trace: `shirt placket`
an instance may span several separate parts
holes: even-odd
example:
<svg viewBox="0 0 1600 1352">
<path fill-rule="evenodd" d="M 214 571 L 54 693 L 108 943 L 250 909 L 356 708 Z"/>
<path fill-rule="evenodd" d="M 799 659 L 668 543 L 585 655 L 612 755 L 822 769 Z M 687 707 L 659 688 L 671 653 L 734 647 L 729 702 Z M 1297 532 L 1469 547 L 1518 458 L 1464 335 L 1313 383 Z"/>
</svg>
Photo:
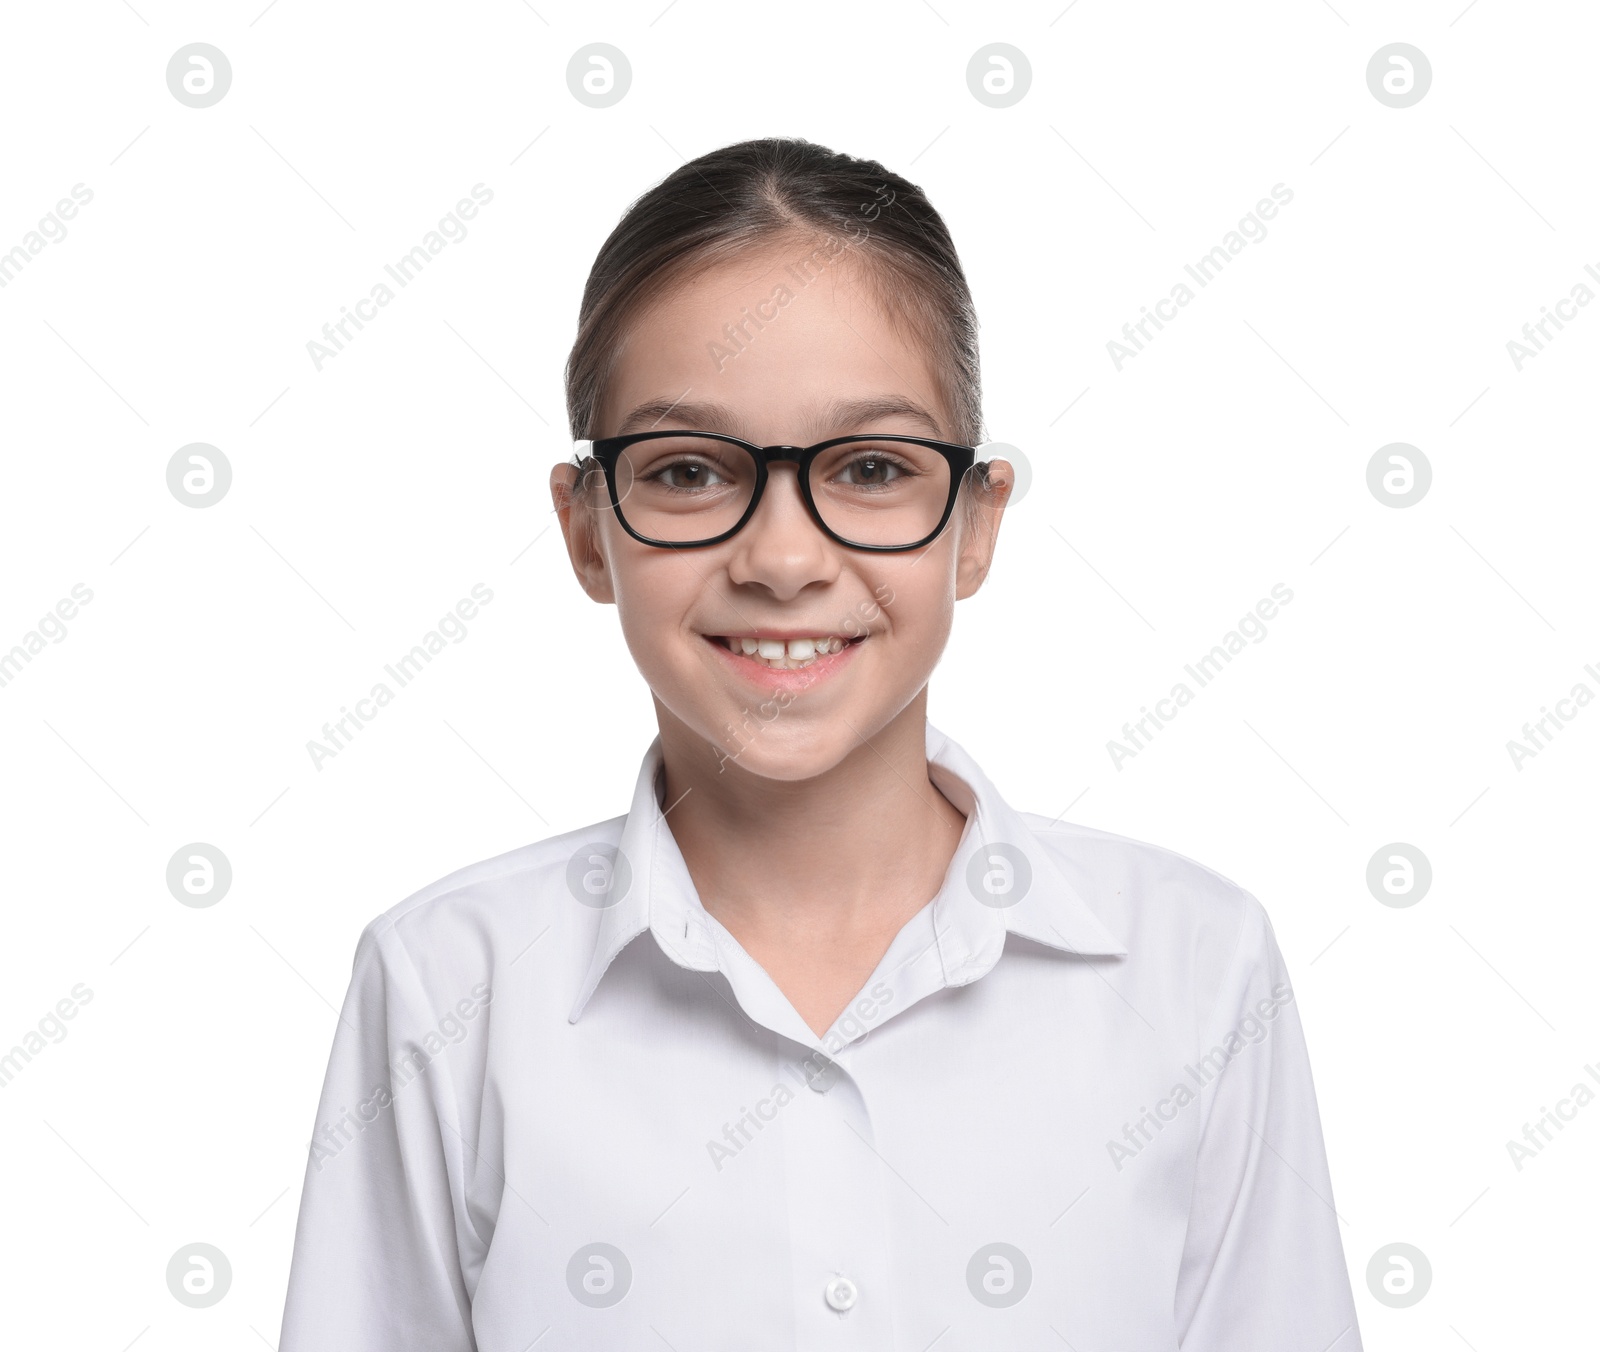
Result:
<svg viewBox="0 0 1600 1352">
<path fill-rule="evenodd" d="M 782 1139 L 789 1227 L 797 1346 L 805 1352 L 838 1349 L 885 1352 L 896 1347 L 888 1211 L 883 1193 L 885 1169 L 877 1154 L 871 1118 L 863 1089 L 844 1062 L 791 1042 L 786 1048 L 797 1096 L 786 1108 Z"/>
<path fill-rule="evenodd" d="M 768 976 L 724 931 L 714 941 L 718 966 L 743 1014 L 775 1035 L 780 1074 L 791 1095 L 779 1110 L 772 1167 L 780 1169 L 791 1273 L 797 1351 L 888 1352 L 895 1347 L 888 1220 L 882 1165 L 876 1153 L 871 1116 L 863 1088 L 849 1071 L 850 1046 L 831 1056 Z"/>
</svg>

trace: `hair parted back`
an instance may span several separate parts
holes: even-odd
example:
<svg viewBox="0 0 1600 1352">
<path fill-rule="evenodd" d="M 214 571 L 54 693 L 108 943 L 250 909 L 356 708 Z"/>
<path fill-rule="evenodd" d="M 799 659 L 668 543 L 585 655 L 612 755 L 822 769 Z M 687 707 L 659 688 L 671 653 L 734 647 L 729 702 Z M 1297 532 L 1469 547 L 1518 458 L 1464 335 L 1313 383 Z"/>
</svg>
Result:
<svg viewBox="0 0 1600 1352">
<path fill-rule="evenodd" d="M 844 239 L 887 312 L 925 344 L 946 398 L 954 439 L 975 446 L 982 438 L 977 318 L 970 291 L 947 227 L 920 188 L 875 161 L 851 157 L 800 138 L 764 138 L 724 146 L 686 163 L 635 200 L 599 249 L 582 294 L 577 336 L 565 369 L 569 426 L 574 439 L 594 439 L 604 431 L 596 425 L 609 375 L 628 327 L 649 305 L 702 270 L 783 235 Z"/>
</svg>

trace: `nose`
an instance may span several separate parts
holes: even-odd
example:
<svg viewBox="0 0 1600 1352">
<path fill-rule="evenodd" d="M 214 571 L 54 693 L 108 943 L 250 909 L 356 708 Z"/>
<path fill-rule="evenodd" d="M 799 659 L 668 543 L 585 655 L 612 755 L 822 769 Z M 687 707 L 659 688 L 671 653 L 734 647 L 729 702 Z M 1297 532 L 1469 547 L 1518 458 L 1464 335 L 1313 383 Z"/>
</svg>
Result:
<svg viewBox="0 0 1600 1352">
<path fill-rule="evenodd" d="M 782 462 L 770 465 L 767 484 L 753 516 L 730 542 L 734 550 L 726 568 L 732 583 L 760 585 L 779 599 L 791 599 L 812 584 L 825 584 L 837 579 L 842 567 L 839 549 L 825 536 L 804 505 L 796 465 Z"/>
</svg>

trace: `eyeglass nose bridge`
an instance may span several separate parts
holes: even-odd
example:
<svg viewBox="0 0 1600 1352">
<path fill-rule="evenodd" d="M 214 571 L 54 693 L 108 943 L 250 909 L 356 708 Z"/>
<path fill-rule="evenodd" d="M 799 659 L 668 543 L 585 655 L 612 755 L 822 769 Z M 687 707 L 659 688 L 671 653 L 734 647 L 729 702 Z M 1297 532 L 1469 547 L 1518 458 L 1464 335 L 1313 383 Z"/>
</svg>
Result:
<svg viewBox="0 0 1600 1352">
<path fill-rule="evenodd" d="M 798 467 L 804 457 L 806 448 L 793 445 L 775 445 L 757 448 L 764 466 L 769 467 L 775 463 L 793 463 Z"/>
</svg>

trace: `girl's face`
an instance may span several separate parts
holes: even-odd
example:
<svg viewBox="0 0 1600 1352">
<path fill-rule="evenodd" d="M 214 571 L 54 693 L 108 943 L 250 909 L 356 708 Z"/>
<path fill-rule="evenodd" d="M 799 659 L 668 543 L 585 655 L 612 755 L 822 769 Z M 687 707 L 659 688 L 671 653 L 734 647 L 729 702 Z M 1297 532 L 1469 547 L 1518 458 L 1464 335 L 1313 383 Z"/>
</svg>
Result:
<svg viewBox="0 0 1600 1352">
<path fill-rule="evenodd" d="M 550 485 L 575 570 L 592 599 L 617 604 L 628 648 L 655 696 L 665 745 L 703 749 L 707 765 L 779 780 L 800 780 L 829 772 L 919 698 L 948 638 L 955 601 L 976 591 L 987 570 L 1011 476 L 1010 465 L 996 460 L 971 516 L 961 500 L 939 538 L 917 551 L 883 554 L 854 550 L 826 538 L 806 512 L 792 464 L 773 464 L 764 497 L 742 531 L 720 544 L 678 551 L 643 545 L 621 529 L 602 484 L 585 500 L 571 495 L 572 466 L 555 466 Z M 597 425 L 599 437 L 654 429 L 722 432 L 762 445 L 807 445 L 835 436 L 885 431 L 955 441 L 935 368 L 917 338 L 898 329 L 878 305 L 847 248 L 825 264 L 813 241 L 797 238 L 765 244 L 682 285 L 635 322 L 618 354 Z M 778 667 L 742 653 L 741 639 L 791 640 Z M 806 660 L 807 640 L 843 640 L 843 649 Z M 736 353 L 727 325 L 744 326 Z"/>
</svg>

